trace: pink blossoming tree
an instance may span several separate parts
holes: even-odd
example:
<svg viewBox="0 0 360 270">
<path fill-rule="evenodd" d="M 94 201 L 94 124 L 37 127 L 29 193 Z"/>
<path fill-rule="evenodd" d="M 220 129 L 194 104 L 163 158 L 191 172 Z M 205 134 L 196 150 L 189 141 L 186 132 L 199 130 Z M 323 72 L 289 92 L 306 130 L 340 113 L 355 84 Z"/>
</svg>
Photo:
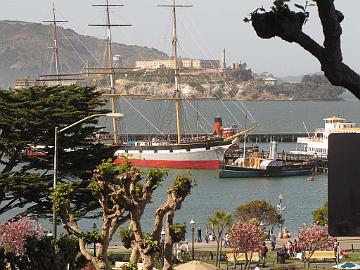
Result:
<svg viewBox="0 0 360 270">
<path fill-rule="evenodd" d="M 29 218 L 23 218 L 14 222 L 10 222 L 0 225 L 0 247 L 4 249 L 8 253 L 13 253 L 17 255 L 23 255 L 25 252 L 25 247 L 24 247 L 26 239 L 30 237 L 35 237 L 39 239 L 45 235 L 44 227 L 38 222 Z"/>
<path fill-rule="evenodd" d="M 233 225 L 230 231 L 229 237 L 231 246 L 233 250 L 234 256 L 235 266 L 236 264 L 236 258 L 239 253 L 244 253 L 245 257 L 245 265 L 244 269 L 246 270 L 250 268 L 250 263 L 254 252 L 259 252 L 263 238 L 263 232 L 260 226 L 257 222 L 251 221 L 249 222 L 239 222 Z"/>
<path fill-rule="evenodd" d="M 308 263 L 308 269 L 310 265 L 310 259 L 314 252 L 318 250 L 328 250 L 332 249 L 335 238 L 331 237 L 328 232 L 328 226 L 319 226 L 315 224 L 310 224 L 312 225 L 305 226 L 299 229 L 299 246 L 304 253 L 304 258 Z"/>
</svg>

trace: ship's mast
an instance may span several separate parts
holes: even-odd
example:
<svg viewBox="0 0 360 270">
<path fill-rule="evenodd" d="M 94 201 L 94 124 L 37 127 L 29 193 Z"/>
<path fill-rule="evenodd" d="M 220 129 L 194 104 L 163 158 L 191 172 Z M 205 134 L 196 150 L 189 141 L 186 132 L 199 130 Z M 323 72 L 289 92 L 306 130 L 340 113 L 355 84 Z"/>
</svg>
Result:
<svg viewBox="0 0 360 270">
<path fill-rule="evenodd" d="M 58 84 L 60 84 L 61 76 L 61 71 L 59 57 L 59 53 L 57 29 L 57 23 L 61 23 L 66 22 L 68 21 L 61 21 L 56 19 L 55 5 L 53 2 L 53 20 L 43 21 L 44 22 L 48 22 L 53 23 L 54 30 L 53 37 L 53 44 L 54 56 L 55 68 L 56 76 Z"/>
<path fill-rule="evenodd" d="M 190 5 L 176 5 L 176 0 L 173 0 L 173 4 L 171 5 L 158 5 L 161 7 L 171 7 L 173 12 L 173 23 L 172 42 L 173 66 L 174 70 L 175 82 L 175 93 L 174 93 L 176 109 L 176 114 L 177 136 L 177 141 L 179 145 L 181 142 L 181 98 L 180 85 L 179 80 L 180 82 L 180 76 L 178 60 L 177 45 L 178 40 L 177 39 L 177 27 L 176 12 L 176 8 L 181 7 L 193 7 Z"/>
<path fill-rule="evenodd" d="M 246 143 L 247 135 L 245 132 L 244 136 L 243 149 L 243 164 L 245 167 L 244 163 L 245 165 L 246 153 Z M 244 130 L 246 130 L 247 118 L 247 112 L 246 110 L 245 119 Z"/>
<path fill-rule="evenodd" d="M 177 30 L 176 25 L 177 27 L 176 20 L 176 5 L 175 0 L 173 0 L 173 40 L 172 38 L 173 49 L 174 67 L 175 83 L 176 113 L 176 117 L 178 144 L 182 143 L 181 142 L 181 106 L 180 101 L 181 99 L 179 81 L 179 75 L 177 49 Z"/>
<path fill-rule="evenodd" d="M 116 99 L 115 93 L 114 70 L 112 57 L 112 36 L 111 27 L 121 27 L 132 26 L 129 24 L 111 24 L 110 13 L 110 7 L 122 7 L 125 5 L 113 4 L 109 4 L 109 0 L 106 0 L 105 4 L 92 5 L 99 7 L 105 7 L 106 11 L 106 24 L 93 24 L 88 26 L 97 26 L 106 27 L 107 31 L 107 36 L 106 40 L 107 44 L 108 60 L 108 67 L 109 71 L 108 71 L 110 83 L 111 103 L 112 114 L 117 112 Z M 114 145 L 119 144 L 119 138 L 117 120 L 115 117 L 112 120 L 114 139 Z"/>
</svg>

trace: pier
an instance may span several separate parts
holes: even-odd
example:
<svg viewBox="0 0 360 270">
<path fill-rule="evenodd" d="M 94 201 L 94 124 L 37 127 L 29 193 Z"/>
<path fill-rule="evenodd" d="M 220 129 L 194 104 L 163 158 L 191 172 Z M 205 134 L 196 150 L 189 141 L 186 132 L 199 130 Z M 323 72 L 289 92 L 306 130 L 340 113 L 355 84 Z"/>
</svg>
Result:
<svg viewBox="0 0 360 270">
<path fill-rule="evenodd" d="M 304 132 L 295 132 L 273 133 L 271 132 L 267 133 L 252 133 L 246 136 L 246 142 L 253 143 L 268 143 L 271 141 L 276 141 L 281 143 L 284 142 L 288 143 L 292 143 L 296 142 L 298 137 L 306 137 L 309 135 Z M 133 134 L 121 135 L 121 140 L 126 141 L 130 140 L 135 141 L 147 139 L 150 141 L 153 138 L 163 138 L 164 136 L 159 134 L 139 133 L 135 133 Z M 203 134 L 184 134 L 183 138 L 190 138 L 194 136 L 205 137 L 209 134 L 201 133 Z M 170 139 L 176 140 L 177 134 L 174 133 L 170 134 L 166 134 L 166 137 Z M 310 136 L 312 135 L 314 134 L 310 134 Z"/>
</svg>

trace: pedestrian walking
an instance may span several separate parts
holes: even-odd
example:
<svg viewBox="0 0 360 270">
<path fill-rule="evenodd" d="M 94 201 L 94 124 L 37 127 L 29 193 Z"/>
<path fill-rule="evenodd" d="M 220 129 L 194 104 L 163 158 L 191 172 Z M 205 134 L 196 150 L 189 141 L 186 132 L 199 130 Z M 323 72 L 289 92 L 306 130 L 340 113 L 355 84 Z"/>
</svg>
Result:
<svg viewBox="0 0 360 270">
<path fill-rule="evenodd" d="M 205 239 L 206 243 L 209 243 L 209 232 L 207 226 L 205 229 Z"/>
<path fill-rule="evenodd" d="M 197 230 L 197 234 L 198 238 L 197 236 L 197 242 L 200 242 L 201 244 L 202 240 L 201 231 L 201 227 L 199 226 Z"/>
<path fill-rule="evenodd" d="M 266 244 L 267 243 L 263 242 L 261 247 L 260 249 L 261 261 L 263 269 L 265 266 L 267 253 L 268 251 L 268 247 L 267 249 Z"/>
<path fill-rule="evenodd" d="M 227 232 L 224 237 L 224 246 L 225 248 L 230 247 L 229 236 L 229 235 Z"/>
<path fill-rule="evenodd" d="M 272 251 L 274 251 L 276 246 L 276 236 L 273 234 L 271 237 L 271 243 Z"/>
<path fill-rule="evenodd" d="M 341 249 L 339 245 L 339 241 L 338 243 L 337 239 L 335 239 L 334 244 L 334 253 L 336 260 L 336 264 L 339 264 L 340 259 Z"/>
</svg>

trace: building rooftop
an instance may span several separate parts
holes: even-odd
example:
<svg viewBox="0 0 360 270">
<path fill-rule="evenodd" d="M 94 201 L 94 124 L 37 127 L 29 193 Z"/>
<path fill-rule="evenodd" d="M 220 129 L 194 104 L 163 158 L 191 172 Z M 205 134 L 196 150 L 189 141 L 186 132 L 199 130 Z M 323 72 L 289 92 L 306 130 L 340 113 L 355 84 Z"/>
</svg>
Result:
<svg viewBox="0 0 360 270">
<path fill-rule="evenodd" d="M 331 116 L 333 117 L 325 118 L 324 121 L 344 121 L 347 119 L 338 117 L 335 116 Z"/>
</svg>

